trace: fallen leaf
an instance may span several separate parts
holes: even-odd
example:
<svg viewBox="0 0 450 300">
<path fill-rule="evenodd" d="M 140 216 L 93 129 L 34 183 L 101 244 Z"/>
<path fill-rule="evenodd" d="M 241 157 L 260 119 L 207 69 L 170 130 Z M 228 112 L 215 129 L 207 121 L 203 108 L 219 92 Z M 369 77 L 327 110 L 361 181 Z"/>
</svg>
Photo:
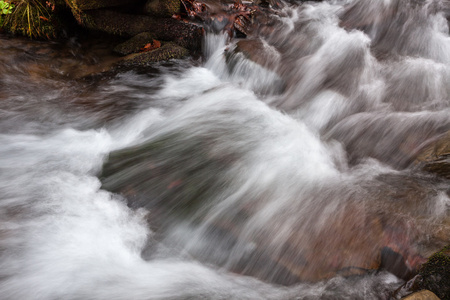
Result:
<svg viewBox="0 0 450 300">
<path fill-rule="evenodd" d="M 151 43 L 146 44 L 143 48 L 140 49 L 140 52 L 145 52 L 153 50 L 161 47 L 161 42 L 157 40 L 153 40 L 153 42 Z"/>
</svg>

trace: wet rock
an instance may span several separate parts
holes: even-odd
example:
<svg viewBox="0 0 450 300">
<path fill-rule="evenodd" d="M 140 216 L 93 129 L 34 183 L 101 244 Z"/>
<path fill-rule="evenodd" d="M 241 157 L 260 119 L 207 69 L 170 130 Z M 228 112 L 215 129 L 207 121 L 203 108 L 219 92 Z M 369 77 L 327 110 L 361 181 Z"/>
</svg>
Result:
<svg viewBox="0 0 450 300">
<path fill-rule="evenodd" d="M 258 64 L 269 69 L 274 70 L 278 66 L 280 55 L 276 50 L 276 49 L 270 46 L 259 39 L 244 39 L 237 42 L 236 47 L 233 53 L 242 53 L 245 57 Z"/>
<path fill-rule="evenodd" d="M 245 256 L 232 267 L 232 271 L 283 285 L 288 285 L 303 281 L 315 282 L 339 275 L 344 277 L 372 273 L 378 270 L 385 270 L 407 280 L 416 274 L 418 266 L 425 260 L 415 249 L 415 235 L 410 234 L 413 230 L 407 222 L 400 222 L 396 220 L 396 211 L 383 214 L 377 214 L 371 206 L 372 199 L 368 203 L 351 200 L 335 208 L 333 213 L 325 217 L 320 209 L 310 212 L 313 217 L 309 220 L 302 219 L 290 225 L 291 234 L 280 239 L 280 234 L 271 230 L 275 225 L 268 221 L 267 227 L 258 229 L 259 233 L 245 234 L 252 237 L 248 243 L 253 250 Z M 246 226 L 245 220 L 237 218 L 223 218 L 215 220 L 210 229 L 213 241 L 218 232 L 228 240 L 236 244 L 239 239 L 240 229 Z M 258 212 L 252 211 L 252 205 L 247 205 L 236 215 L 243 216 L 251 216 Z M 273 246 L 270 236 L 277 237 L 278 242 Z M 201 252 L 203 259 L 211 254 Z M 325 225 L 320 223 L 319 219 L 326 219 Z M 356 198 L 364 198 L 364 194 L 359 194 Z M 304 222 L 309 224 L 309 228 L 304 228 Z M 298 211 L 295 207 L 291 207 L 292 211 Z M 285 219 L 291 218 L 288 214 Z"/>
<path fill-rule="evenodd" d="M 379 114 L 377 115 L 365 113 L 357 114 L 344 119 L 334 126 L 329 132 L 329 136 L 343 143 L 348 155 L 350 164 L 359 164 L 363 158 L 371 157 L 398 169 L 402 169 L 411 165 L 416 159 L 424 141 L 431 140 L 449 130 L 450 126 L 450 121 L 448 117 L 448 113 L 443 111 L 426 113 L 418 117 L 414 117 L 400 113 Z"/>
<path fill-rule="evenodd" d="M 171 17 L 175 14 L 179 13 L 180 11 L 180 4 L 181 4 L 180 0 L 148 0 L 145 6 L 145 10 L 146 14 L 153 16 L 160 17 Z"/>
<path fill-rule="evenodd" d="M 230 37 L 238 36 L 243 37 L 256 37 L 263 29 L 271 28 L 273 31 L 273 24 L 279 21 L 278 15 L 281 13 L 272 8 L 282 8 L 281 2 L 269 1 L 275 5 L 272 6 L 268 3 L 264 1 L 267 5 L 259 1 L 246 1 L 245 3 L 240 1 L 222 1 L 218 2 L 189 0 L 182 0 L 182 6 L 188 17 L 200 20 L 214 32 L 224 32 L 228 33 Z"/>
<path fill-rule="evenodd" d="M 422 148 L 415 162 L 417 164 L 421 166 L 425 171 L 430 172 L 450 180 L 450 130 L 447 133 L 435 138 L 425 144 L 427 145 Z"/>
<path fill-rule="evenodd" d="M 417 285 L 416 289 L 427 289 L 431 291 L 437 295 L 440 299 L 445 300 L 450 300 L 450 245 L 440 251 L 432 255 L 428 260 L 422 267 L 419 272 L 420 276 L 417 281 Z"/>
<path fill-rule="evenodd" d="M 294 233 L 288 240 L 282 253 L 276 260 L 298 277 L 302 281 L 317 281 L 333 277 L 337 275 L 346 276 L 365 274 L 373 270 L 379 269 L 381 263 L 380 250 L 380 244 L 383 239 L 383 228 L 379 220 L 368 215 L 360 205 L 350 203 L 336 211 L 335 215 L 330 217 L 326 226 L 319 231 L 310 236 L 302 236 L 299 231 Z"/>
<path fill-rule="evenodd" d="M 397 5 L 379 5 L 377 10 L 370 9 L 370 5 L 364 1 L 349 4 L 342 13 L 340 17 L 340 26 L 349 30 L 354 29 L 366 30 L 371 28 L 374 26 L 379 26 L 384 22 L 388 21 L 391 22 L 393 17 L 396 15 L 398 9 Z"/>
<path fill-rule="evenodd" d="M 126 55 L 139 52 L 145 45 L 151 42 L 152 42 L 155 37 L 152 33 L 148 32 L 143 32 L 124 42 L 116 46 L 113 50 L 115 52 L 122 55 Z"/>
<path fill-rule="evenodd" d="M 406 297 L 402 298 L 402 300 L 437 300 L 441 299 L 439 298 L 432 292 L 428 290 L 422 290 L 424 291 L 417 292 L 410 295 Z"/>
<path fill-rule="evenodd" d="M 145 143 L 112 153 L 103 167 L 102 174 L 98 175 L 102 180 L 103 188 L 119 193 L 126 197 L 129 206 L 133 208 L 144 207 L 153 212 L 149 223 L 151 227 L 156 227 L 160 231 L 164 231 L 165 226 L 169 226 L 182 215 L 183 220 L 194 213 L 198 214 L 202 206 L 207 203 L 214 193 L 223 189 L 225 185 L 223 178 L 228 162 L 226 157 L 214 158 L 207 154 L 208 139 L 189 140 L 179 133 L 163 135 Z M 197 149 L 194 156 L 191 149 Z M 152 53 L 142 53 L 146 57 Z"/>
<path fill-rule="evenodd" d="M 158 40 L 172 41 L 181 46 L 191 50 L 200 50 L 203 33 L 203 29 L 196 25 L 187 23 L 170 18 L 156 19 L 148 16 L 125 14 L 114 11 L 106 10 L 94 10 L 83 13 L 82 17 L 81 24 L 90 29 L 104 32 L 109 34 L 127 37 L 131 37 L 143 32 L 151 32 Z"/>
<path fill-rule="evenodd" d="M 425 179 L 411 179 L 408 175 L 389 174 L 350 185 L 323 187 L 306 195 L 290 194 L 284 200 L 289 206 L 268 205 L 276 201 L 270 193 L 263 190 L 248 189 L 235 194 L 233 182 L 227 177 L 234 166 L 244 163 L 240 149 L 217 147 L 217 140 L 206 134 L 193 133 L 186 129 L 169 132 L 144 144 L 113 153 L 103 169 L 103 188 L 123 194 L 132 208 L 147 207 L 158 220 L 149 220 L 150 226 L 165 230 L 163 224 L 170 219 L 176 222 L 187 222 L 196 232 L 189 241 L 201 236 L 202 243 L 186 246 L 183 241 L 177 240 L 191 256 L 203 262 L 225 268 L 233 272 L 250 276 L 278 284 L 289 285 L 303 281 L 314 282 L 339 275 L 350 276 L 373 273 L 383 269 L 408 280 L 428 256 L 419 251 L 435 241 L 432 223 L 449 233 L 450 224 L 445 225 L 435 214 L 434 206 L 438 195 L 437 188 Z M 213 132 L 222 139 L 238 142 L 241 138 L 232 136 L 233 132 L 228 124 Z M 233 205 L 224 209 L 222 201 L 214 202 L 221 197 L 233 192 Z M 433 252 L 443 247 L 432 244 Z M 215 209 L 219 203 L 220 211 Z"/>
<path fill-rule="evenodd" d="M 381 251 L 381 263 L 379 268 L 386 270 L 400 278 L 411 278 L 413 274 L 413 270 L 408 267 L 404 256 L 389 247 L 384 247 Z"/>
<path fill-rule="evenodd" d="M 179 59 L 189 55 L 189 51 L 186 49 L 173 43 L 168 43 L 158 48 L 153 50 L 140 53 L 132 54 L 124 58 L 124 61 L 121 62 L 120 65 L 125 66 L 148 66 L 155 62 L 173 59 Z"/>
<path fill-rule="evenodd" d="M 386 253 L 387 269 L 394 274 L 404 273 L 411 276 L 401 277 L 407 280 L 416 274 L 422 263 L 435 252 L 447 244 L 450 237 L 450 218 L 442 209 L 442 205 L 446 184 L 437 182 L 433 177 L 416 177 L 397 174 L 383 174 L 372 180 L 360 184 L 367 191 L 371 204 L 369 208 L 370 214 L 378 216 L 382 221 L 385 234 L 384 244 L 402 256 L 397 256 Z"/>
<path fill-rule="evenodd" d="M 303 281 L 314 282 L 337 276 L 349 276 L 369 274 L 381 269 L 386 270 L 406 280 L 413 276 L 424 260 L 416 247 L 420 236 L 430 244 L 434 232 L 426 233 L 432 227 L 419 227 L 422 217 L 425 223 L 432 216 L 430 198 L 436 197 L 436 193 L 428 190 L 419 180 L 409 180 L 406 176 L 386 175 L 381 178 L 359 185 L 363 190 L 352 194 L 347 191 L 325 190 L 321 188 L 320 194 L 313 196 L 315 204 L 334 197 L 344 200 L 334 207 L 325 209 L 319 205 L 313 205 L 307 216 L 298 217 L 304 207 L 291 205 L 288 210 L 277 212 L 277 218 L 265 220 L 264 225 L 249 229 L 251 219 L 258 215 L 261 204 L 265 199 L 252 193 L 242 195 L 243 200 L 236 204 L 230 212 L 209 218 L 202 234 L 205 244 L 215 247 L 189 249 L 190 255 L 208 263 L 226 267 L 233 272 L 255 277 L 278 284 L 290 285 Z M 147 207 L 158 217 L 163 216 L 161 222 L 165 222 L 172 215 L 182 216 L 185 221 L 194 211 L 199 224 L 207 217 L 201 208 L 208 207 L 208 199 L 213 198 L 218 189 L 227 186 L 222 177 L 217 175 L 218 169 L 225 174 L 234 160 L 215 159 L 209 154 L 198 156 L 199 152 L 208 153 L 207 144 L 186 140 L 181 144 L 176 136 L 168 136 L 137 148 L 113 154 L 103 171 L 104 188 L 122 193 L 133 207 Z M 445 230 L 450 227 L 437 224 Z M 168 156 L 174 159 L 163 159 Z M 233 259 L 229 260 L 232 253 Z"/>
</svg>

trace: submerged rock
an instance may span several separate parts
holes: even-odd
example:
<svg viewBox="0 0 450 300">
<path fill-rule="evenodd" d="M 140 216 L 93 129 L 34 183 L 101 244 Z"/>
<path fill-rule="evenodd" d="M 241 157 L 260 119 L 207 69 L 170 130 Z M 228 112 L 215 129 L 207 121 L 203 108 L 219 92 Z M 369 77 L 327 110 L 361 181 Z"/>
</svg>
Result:
<svg viewBox="0 0 450 300">
<path fill-rule="evenodd" d="M 252 276 L 277 284 L 290 285 L 303 281 L 314 282 L 339 275 L 350 276 L 374 273 L 378 270 L 386 270 L 406 280 L 410 279 L 425 260 L 429 249 L 436 249 L 441 239 L 448 240 L 447 234 L 441 237 L 432 230 L 439 228 L 448 231 L 449 226 L 436 219 L 436 228 L 428 224 L 438 192 L 426 185 L 426 181 L 396 174 L 386 175 L 358 184 L 358 189 L 331 186 L 310 194 L 311 203 L 297 195 L 290 195 L 289 207 L 273 207 L 273 219 L 263 214 L 265 205 L 275 200 L 262 191 L 248 190 L 232 197 L 238 197 L 231 208 L 215 213 L 216 198 L 233 192 L 229 176 L 232 168 L 242 163 L 242 153 L 215 147 L 216 139 L 199 136 L 173 132 L 142 144 L 113 153 L 105 165 L 101 176 L 104 188 L 122 194 L 133 208 L 145 207 L 151 211 L 152 217 L 148 224 L 163 234 L 165 228 L 179 222 L 185 222 L 194 227 L 200 226 L 201 244 L 192 246 L 187 250 L 190 255 L 204 262 L 222 266 L 236 273 Z M 262 217 L 265 223 L 255 226 L 252 222 Z M 226 139 L 228 133 L 220 131 L 220 139 Z M 330 203 L 329 199 L 334 199 L 337 203 Z"/>
<path fill-rule="evenodd" d="M 450 179 L 450 130 L 448 132 L 430 141 L 422 150 L 418 156 L 416 160 L 416 164 L 422 166 L 423 170 L 433 173 L 441 177 L 448 179 Z"/>
<path fill-rule="evenodd" d="M 266 44 L 260 39 L 244 39 L 237 42 L 234 51 L 236 53 L 241 53 L 248 59 L 262 66 L 271 70 L 275 70 L 278 65 L 280 59 L 280 55 L 275 48 L 270 46 Z"/>
<path fill-rule="evenodd" d="M 414 162 L 427 164 L 435 161 L 436 157 L 434 149 L 434 143 L 430 143 L 430 150 L 423 149 L 420 156 L 418 149 L 420 149 L 424 141 L 436 141 L 436 137 L 441 135 L 450 129 L 450 120 L 447 112 L 442 112 L 435 112 L 425 113 L 421 116 L 413 116 L 403 113 L 373 114 L 366 113 L 356 114 L 346 118 L 339 122 L 329 131 L 328 135 L 342 143 L 347 151 L 350 164 L 354 165 L 360 163 L 364 158 L 372 157 L 397 169 L 403 169 L 409 166 Z"/>
</svg>

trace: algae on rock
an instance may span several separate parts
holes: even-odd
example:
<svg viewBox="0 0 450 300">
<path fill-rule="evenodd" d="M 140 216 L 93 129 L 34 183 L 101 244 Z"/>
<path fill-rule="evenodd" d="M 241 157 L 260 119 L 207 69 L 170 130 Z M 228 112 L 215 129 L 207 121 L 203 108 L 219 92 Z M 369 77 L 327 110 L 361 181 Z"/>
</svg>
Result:
<svg viewBox="0 0 450 300">
<path fill-rule="evenodd" d="M 450 300 L 450 244 L 440 251 L 432 255 L 425 264 L 424 263 L 419 271 L 420 279 L 418 282 L 419 289 L 427 289 L 431 291 L 437 295 L 440 299 L 445 300 Z"/>
</svg>

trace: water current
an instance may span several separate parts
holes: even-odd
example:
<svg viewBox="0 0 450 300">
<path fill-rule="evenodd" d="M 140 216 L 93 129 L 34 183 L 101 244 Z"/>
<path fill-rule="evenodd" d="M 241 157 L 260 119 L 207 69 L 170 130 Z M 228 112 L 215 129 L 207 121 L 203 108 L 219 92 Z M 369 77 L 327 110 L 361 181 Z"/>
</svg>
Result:
<svg viewBox="0 0 450 300">
<path fill-rule="evenodd" d="M 204 57 L 160 63 L 144 70 L 124 70 L 96 74 L 113 61 L 107 46 L 96 40 L 71 39 L 64 43 L 35 42 L 0 35 L 0 299 L 389 299 L 426 257 L 450 241 L 450 217 L 448 183 L 420 170 L 413 162 L 422 146 L 450 129 L 450 42 L 447 18 L 450 12 L 449 1 L 350 0 L 286 4 L 270 25 L 260 27 L 259 38 L 248 47 L 220 33 L 208 32 L 204 43 Z M 401 264 L 391 262 L 394 255 L 401 255 Z"/>
</svg>

